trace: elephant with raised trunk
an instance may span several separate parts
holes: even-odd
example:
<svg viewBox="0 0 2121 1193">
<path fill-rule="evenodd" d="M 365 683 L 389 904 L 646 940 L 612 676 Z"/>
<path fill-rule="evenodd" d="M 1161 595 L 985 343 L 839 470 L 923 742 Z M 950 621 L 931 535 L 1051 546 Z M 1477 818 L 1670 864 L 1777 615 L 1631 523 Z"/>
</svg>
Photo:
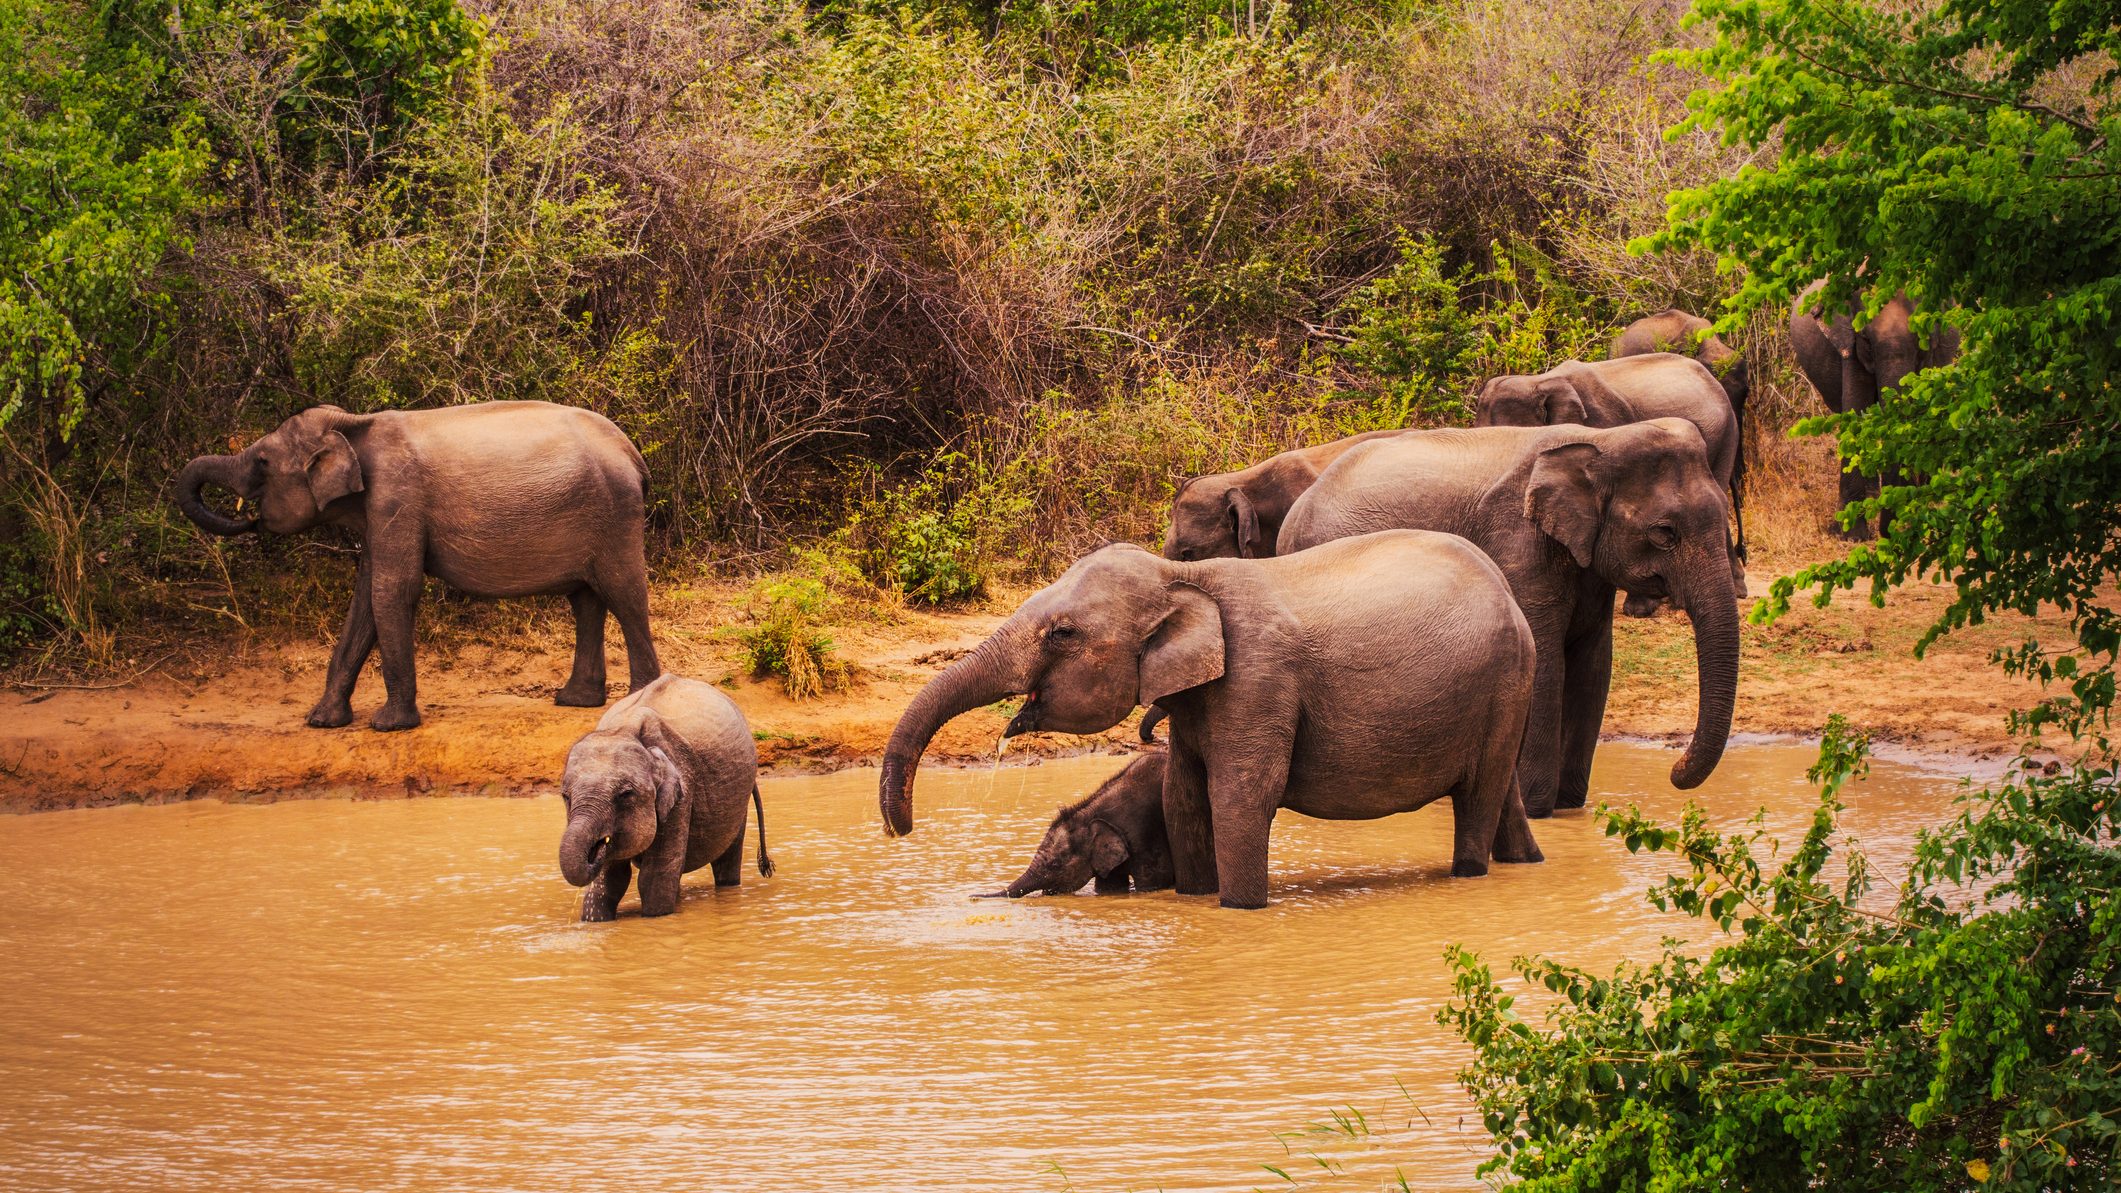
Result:
<svg viewBox="0 0 2121 1193">
<path fill-rule="evenodd" d="M 558 854 L 562 876 L 572 885 L 584 888 L 582 921 L 611 921 L 637 867 L 642 915 L 654 917 L 677 911 L 681 897 L 681 875 L 711 864 L 718 888 L 741 883 L 747 795 L 758 816 L 757 871 L 769 877 L 775 869 L 767 850 L 763 808 L 758 791 L 756 746 L 744 716 L 726 696 L 707 684 L 667 674 L 619 701 L 569 751 L 561 786 L 567 819 Z"/>
<path fill-rule="evenodd" d="M 1059 810 L 1022 876 L 991 897 L 1019 898 L 1029 894 L 1067 895 L 1094 881 L 1098 895 L 1171 889 L 1175 880 L 1162 806 L 1167 756 L 1159 751 L 1142 754 L 1084 799 Z"/>
<path fill-rule="evenodd" d="M 1123 543 L 1091 553 L 1030 599 L 983 643 L 931 681 L 902 715 L 885 749 L 879 802 L 888 833 L 905 835 L 913 829 L 911 787 L 921 754 L 941 724 L 1014 694 L 1029 697 L 1004 732 L 1096 733 L 1112 727 L 1145 702 L 1169 713 L 1169 750 L 1161 804 L 1181 894 L 1219 893 L 1225 907 L 1256 908 L 1267 903 L 1269 829 L 1280 808 L 1323 819 L 1372 820 L 1450 797 L 1454 814 L 1453 875 L 1481 876 L 1492 861 L 1539 861 L 1512 778 L 1534 671 L 1532 636 L 1498 569 L 1472 545 L 1451 535 L 1398 531 L 1343 540 L 1297 555 L 1255 560 L 1170 561 Z"/>
<path fill-rule="evenodd" d="M 1884 391 L 1897 389 L 1913 371 L 1946 366 L 1956 358 L 1960 340 L 1957 329 L 1946 324 L 1933 329 L 1926 345 L 1916 336 L 1911 322 L 1916 311 L 1904 293 L 1898 293 L 1858 332 L 1846 311 L 1825 322 L 1807 309 L 1825 283 L 1821 280 L 1806 288 L 1793 302 L 1789 328 L 1790 345 L 1801 371 L 1828 409 L 1836 413 L 1857 413 L 1875 406 Z M 1869 477 L 1845 467 L 1840 478 L 1839 503 L 1841 508 L 1877 494 L 1881 478 Z M 1857 519 L 1840 531 L 1846 537 L 1862 541 L 1873 536 L 1867 519 Z M 1882 482 L 1897 485 L 1899 478 L 1888 474 Z M 1881 532 L 1890 521 L 1881 513 Z"/>
<path fill-rule="evenodd" d="M 1705 444 L 1711 472 L 1726 490 L 1737 525 L 1730 562 L 1735 589 L 1745 592 L 1743 520 L 1739 505 L 1742 477 L 1742 429 L 1737 410 L 1716 377 L 1697 360 L 1662 351 L 1599 362 L 1567 361 L 1539 375 L 1504 375 L 1488 380 L 1477 400 L 1474 425 L 1531 427 L 1573 424 L 1607 429 L 1663 417 L 1682 418 L 1696 425 Z M 1630 595 L 1625 611 L 1634 617 L 1655 613 L 1657 600 Z"/>
<path fill-rule="evenodd" d="M 290 535 L 324 523 L 346 527 L 362 538 L 352 602 L 327 670 L 324 693 L 307 717 L 309 726 L 324 728 L 348 725 L 356 680 L 371 651 L 379 651 L 387 700 L 369 723 L 377 730 L 403 730 L 420 724 L 412 646 L 416 608 L 427 574 L 476 597 L 566 594 L 573 608 L 576 636 L 572 674 L 556 697 L 561 705 L 600 707 L 607 697 L 604 633 L 607 610 L 617 617 L 625 638 L 631 685 L 637 691 L 661 674 L 649 628 L 644 536 L 647 471 L 641 455 L 617 426 L 593 412 L 540 402 L 495 402 L 441 409 L 354 415 L 334 406 L 317 406 L 292 417 L 236 455 L 199 456 L 182 469 L 174 485 L 179 508 L 198 526 L 217 535 L 237 535 L 260 529 Z M 255 505 L 258 514 L 238 520 L 211 509 L 202 497 L 210 482 Z"/>
<path fill-rule="evenodd" d="M 1183 561 L 1226 557 L 1255 558 L 1273 555 L 1282 520 L 1298 498 L 1334 460 L 1357 443 L 1401 433 L 1384 429 L 1281 453 L 1239 471 L 1195 477 L 1183 482 L 1175 496 L 1163 551 L 1166 558 Z"/>
<path fill-rule="evenodd" d="M 1694 735 L 1670 778 L 1682 790 L 1702 783 L 1720 760 L 1730 727 L 1739 663 L 1738 614 L 1727 546 L 1728 508 L 1697 428 L 1685 420 L 1664 418 L 1607 429 L 1571 425 L 1539 428 L 1497 427 L 1413 432 L 1356 447 L 1341 458 L 1291 511 L 1278 548 L 1286 554 L 1389 528 L 1406 527 L 1463 535 L 1498 564 L 1524 613 L 1536 644 L 1537 672 L 1518 772 L 1525 809 L 1534 818 L 1584 804 L 1610 683 L 1614 593 L 1669 600 L 1692 619 L 1700 682 Z"/>
</svg>

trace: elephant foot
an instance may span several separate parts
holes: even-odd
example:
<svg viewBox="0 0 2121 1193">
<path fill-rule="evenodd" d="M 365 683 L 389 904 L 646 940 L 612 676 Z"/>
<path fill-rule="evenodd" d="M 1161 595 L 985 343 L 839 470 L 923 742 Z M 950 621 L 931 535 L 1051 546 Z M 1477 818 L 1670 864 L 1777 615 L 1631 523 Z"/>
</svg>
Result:
<svg viewBox="0 0 2121 1193">
<path fill-rule="evenodd" d="M 1544 861 L 1543 853 L 1527 834 L 1523 842 L 1498 843 L 1494 851 L 1493 862 L 1507 864 L 1536 864 Z"/>
<path fill-rule="evenodd" d="M 309 727 L 326 729 L 343 727 L 351 723 L 353 716 L 350 706 L 344 703 L 336 704 L 321 702 L 308 713 L 306 723 Z"/>
<path fill-rule="evenodd" d="M 1462 858 L 1454 860 L 1451 869 L 1451 876 L 1465 878 L 1486 876 L 1489 869 L 1488 862 Z"/>
<path fill-rule="evenodd" d="M 1859 519 L 1849 526 L 1835 528 L 1836 536 L 1846 541 L 1855 542 L 1871 542 L 1875 536 L 1867 519 Z"/>
<path fill-rule="evenodd" d="M 1268 901 L 1263 897 L 1255 899 L 1225 896 L 1219 899 L 1220 907 L 1227 909 L 1240 910 L 1258 910 L 1263 909 L 1268 905 Z"/>
<path fill-rule="evenodd" d="M 616 908 L 594 907 L 584 906 L 581 915 L 581 922 L 590 923 L 610 922 L 617 918 Z"/>
<path fill-rule="evenodd" d="M 1587 802 L 1587 792 L 1569 792 L 1565 791 L 1558 794 L 1554 802 L 1554 809 L 1577 809 L 1585 807 Z"/>
<path fill-rule="evenodd" d="M 601 707 L 607 702 L 607 685 L 603 683 L 590 684 L 571 681 L 557 692 L 555 699 L 557 705 L 571 707 Z"/>
<path fill-rule="evenodd" d="M 374 731 L 389 732 L 406 730 L 418 727 L 423 721 L 416 708 L 396 708 L 387 704 L 372 716 L 369 724 Z"/>
</svg>

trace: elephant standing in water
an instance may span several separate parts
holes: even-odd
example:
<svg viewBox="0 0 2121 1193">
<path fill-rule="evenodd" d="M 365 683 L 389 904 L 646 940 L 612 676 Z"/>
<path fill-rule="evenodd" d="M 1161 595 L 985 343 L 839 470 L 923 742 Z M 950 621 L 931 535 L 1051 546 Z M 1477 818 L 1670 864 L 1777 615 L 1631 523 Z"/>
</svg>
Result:
<svg viewBox="0 0 2121 1193">
<path fill-rule="evenodd" d="M 758 791 L 756 746 L 744 716 L 726 696 L 708 684 L 667 674 L 618 702 L 569 751 L 561 786 L 568 817 L 558 854 L 563 878 L 585 891 L 580 918 L 586 922 L 612 920 L 636 866 L 640 875 L 641 914 L 652 917 L 676 912 L 681 898 L 681 876 L 711 863 L 717 887 L 741 883 L 747 793 L 759 816 L 756 867 L 762 877 L 775 872 L 766 844 L 763 808 Z"/>
<path fill-rule="evenodd" d="M 1789 327 L 1790 344 L 1801 371 L 1828 409 L 1836 413 L 1858 413 L 1875 405 L 1884 391 L 1898 388 L 1909 374 L 1922 369 L 1943 367 L 1955 360 L 1960 342 L 1956 327 L 1935 327 L 1926 346 L 1919 341 L 1911 325 L 1914 309 L 1905 294 L 1897 294 L 1859 332 L 1846 312 L 1826 323 L 1804 309 L 1825 282 L 1814 282 L 1794 300 Z M 1839 503 L 1841 508 L 1877 494 L 1880 481 L 1844 467 L 1840 480 Z M 1862 540 L 1872 537 L 1868 520 L 1857 520 L 1841 531 L 1848 538 Z M 1882 478 L 1885 484 L 1899 484 L 1899 477 L 1890 474 Z M 1890 520 L 1881 512 L 1879 529 L 1883 531 Z"/>
<path fill-rule="evenodd" d="M 1155 891 L 1171 888 L 1176 883 L 1161 803 L 1168 757 L 1160 751 L 1141 754 L 1085 799 L 1059 810 L 1023 875 L 992 897 L 1018 898 L 1036 892 L 1052 895 L 1072 894 L 1094 879 L 1097 894 Z"/>
<path fill-rule="evenodd" d="M 332 405 L 298 413 L 236 455 L 200 456 L 184 467 L 174 483 L 179 507 L 199 527 L 222 536 L 259 529 L 290 535 L 323 523 L 347 527 L 362 537 L 352 602 L 309 725 L 324 728 L 348 725 L 355 682 L 371 650 L 379 650 L 387 700 L 369 723 L 379 731 L 419 725 L 413 652 L 413 621 L 426 574 L 477 597 L 567 594 L 574 611 L 576 636 L 572 674 L 556 698 L 561 705 L 600 706 L 607 696 L 604 630 L 607 609 L 617 617 L 625 638 L 631 685 L 637 692 L 661 673 L 649 629 L 644 535 L 647 470 L 640 454 L 617 426 L 596 413 L 542 402 L 497 402 L 439 409 L 354 415 Z M 207 482 L 229 489 L 258 507 L 258 517 L 238 520 L 213 511 L 201 498 Z"/>
<path fill-rule="evenodd" d="M 911 784 L 925 745 L 948 719 L 1012 695 L 1029 694 L 1004 736 L 1037 731 L 1101 733 L 1145 702 L 1170 713 L 1170 743 L 1162 800 L 1177 889 L 1182 895 L 1218 892 L 1225 907 L 1258 908 L 1267 903 L 1269 829 L 1279 808 L 1325 819 L 1372 819 L 1412 810 L 1449 795 L 1454 811 L 1453 875 L 1484 875 L 1491 861 L 1540 860 L 1512 780 L 1534 669 L 1532 636 L 1496 566 L 1464 540 L 1447 535 L 1399 531 L 1344 540 L 1291 558 L 1170 562 L 1131 545 L 1108 546 L 1085 557 L 1031 598 L 988 639 L 928 684 L 902 715 L 885 749 L 879 803 L 888 833 L 912 832 Z"/>
<path fill-rule="evenodd" d="M 1671 773 L 1674 786 L 1691 789 L 1712 773 L 1725 747 L 1735 698 L 1739 658 L 1738 614 L 1727 545 L 1728 514 L 1722 487 L 1711 471 L 1700 434 L 1691 422 L 1667 417 L 1605 430 L 1571 425 L 1539 428 L 1498 427 L 1412 432 L 1355 447 L 1331 467 L 1289 513 L 1277 548 L 1285 555 L 1388 528 L 1409 527 L 1463 535 L 1497 563 L 1522 608 L 1536 645 L 1537 671 L 1518 774 L 1525 810 L 1534 818 L 1584 804 L 1611 677 L 1613 604 L 1616 587 L 1634 596 L 1669 599 L 1692 620 L 1700 682 L 1694 737 Z"/>
<path fill-rule="evenodd" d="M 1697 361 L 1670 353 L 1652 353 L 1599 362 L 1565 362 L 1543 374 L 1498 376 L 1487 381 L 1477 401 L 1474 425 L 1532 427 L 1571 424 L 1608 428 L 1664 417 L 1684 418 L 1696 426 L 1705 444 L 1711 472 L 1727 491 L 1739 530 L 1730 554 L 1733 583 L 1739 593 L 1745 592 L 1743 520 L 1739 508 L 1742 461 L 1742 429 L 1736 409 L 1714 374 Z M 1643 617 L 1656 611 L 1656 599 L 1630 595 L 1625 612 Z"/>
<path fill-rule="evenodd" d="M 1403 433 L 1385 429 L 1281 453 L 1236 472 L 1195 477 L 1183 483 L 1176 494 L 1163 552 L 1166 558 L 1182 561 L 1226 557 L 1255 558 L 1273 555 L 1282 520 L 1298 498 L 1336 458 L 1359 443 Z"/>
</svg>

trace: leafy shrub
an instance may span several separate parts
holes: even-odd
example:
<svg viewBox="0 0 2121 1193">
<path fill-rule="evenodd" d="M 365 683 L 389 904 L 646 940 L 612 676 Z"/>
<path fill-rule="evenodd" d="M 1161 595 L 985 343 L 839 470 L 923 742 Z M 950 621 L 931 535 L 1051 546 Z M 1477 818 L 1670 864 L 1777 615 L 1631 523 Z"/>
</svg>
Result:
<svg viewBox="0 0 2121 1193">
<path fill-rule="evenodd" d="M 1018 524 L 1029 505 L 1014 474 L 994 471 L 982 461 L 956 451 L 944 451 L 912 482 L 879 492 L 855 511 L 839 535 L 860 571 L 876 585 L 901 593 L 906 599 L 934 605 L 982 597 L 1002 543 L 1018 536 Z"/>
<path fill-rule="evenodd" d="M 1670 851 L 1686 868 L 1649 892 L 1657 907 L 1710 921 L 1731 935 L 1704 960 L 1675 940 L 1658 960 L 1599 974 L 1552 960 L 1517 960 L 1514 968 L 1558 997 L 1542 1030 L 1525 1021 L 1478 957 L 1454 948 L 1457 999 L 1439 1015 L 1475 1046 L 1477 1058 L 1463 1074 L 1501 1151 L 1482 1171 L 1507 1174 L 1526 1192 L 1623 1188 L 1920 1191 L 1986 1188 L 2034 1191 L 2112 1188 L 2121 1133 L 2121 921 L 2116 772 L 2110 765 L 2085 765 L 2052 777 L 2028 772 L 1968 798 L 1958 819 L 1921 837 L 1913 870 L 1890 912 L 1866 900 L 1871 873 L 1860 854 L 1843 848 L 1841 879 L 1831 874 L 1841 784 L 1862 771 L 1866 742 L 1835 717 L 1820 750 L 1821 801 L 1805 836 L 1783 857 L 1761 829 L 1722 835 L 1691 805 L 1679 826 L 1657 824 L 1633 810 L 1600 812 L 1607 832 L 1634 850 Z"/>
<path fill-rule="evenodd" d="M 755 676 L 779 675 L 790 698 L 802 700 L 845 686 L 850 676 L 846 664 L 834 656 L 834 641 L 818 627 L 820 619 L 826 614 L 830 595 L 824 583 L 815 577 L 796 575 L 765 580 L 754 586 L 748 601 L 747 615 L 752 623 L 736 632 L 743 661 Z"/>
</svg>

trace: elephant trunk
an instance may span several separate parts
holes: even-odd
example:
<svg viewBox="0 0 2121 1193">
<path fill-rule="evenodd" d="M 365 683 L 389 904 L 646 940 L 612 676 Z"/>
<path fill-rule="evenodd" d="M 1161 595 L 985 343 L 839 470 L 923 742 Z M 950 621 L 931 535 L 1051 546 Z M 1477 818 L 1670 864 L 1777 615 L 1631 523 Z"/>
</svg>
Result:
<svg viewBox="0 0 2121 1193">
<path fill-rule="evenodd" d="M 913 830 L 911 786 L 922 752 L 943 724 L 960 714 L 1026 690 L 1024 668 L 1014 660 L 1013 636 L 1006 628 L 945 670 L 918 693 L 897 723 L 885 749 L 880 782 L 880 809 L 888 836 L 904 836 Z"/>
<path fill-rule="evenodd" d="M 257 529 L 258 519 L 231 519 L 205 505 L 201 490 L 208 481 L 240 493 L 244 491 L 238 481 L 243 457 L 236 455 L 216 455 L 193 458 L 180 472 L 175 483 L 176 500 L 182 512 L 200 528 L 216 535 L 231 537 Z"/>
<path fill-rule="evenodd" d="M 1699 685 L 1697 721 L 1692 739 L 1671 772 L 1671 781 L 1678 789 L 1694 789 L 1714 771 L 1726 746 L 1735 699 L 1739 662 L 1739 642 L 1736 597 L 1727 560 L 1722 552 L 1701 551 L 1692 562 L 1683 593 L 1685 608 L 1694 629 Z"/>
<path fill-rule="evenodd" d="M 578 807 L 569 818 L 559 849 L 559 861 L 563 877 L 571 886 L 584 887 L 594 880 L 603 867 L 610 844 L 610 834 L 602 827 L 602 817 L 587 813 Z"/>
</svg>

